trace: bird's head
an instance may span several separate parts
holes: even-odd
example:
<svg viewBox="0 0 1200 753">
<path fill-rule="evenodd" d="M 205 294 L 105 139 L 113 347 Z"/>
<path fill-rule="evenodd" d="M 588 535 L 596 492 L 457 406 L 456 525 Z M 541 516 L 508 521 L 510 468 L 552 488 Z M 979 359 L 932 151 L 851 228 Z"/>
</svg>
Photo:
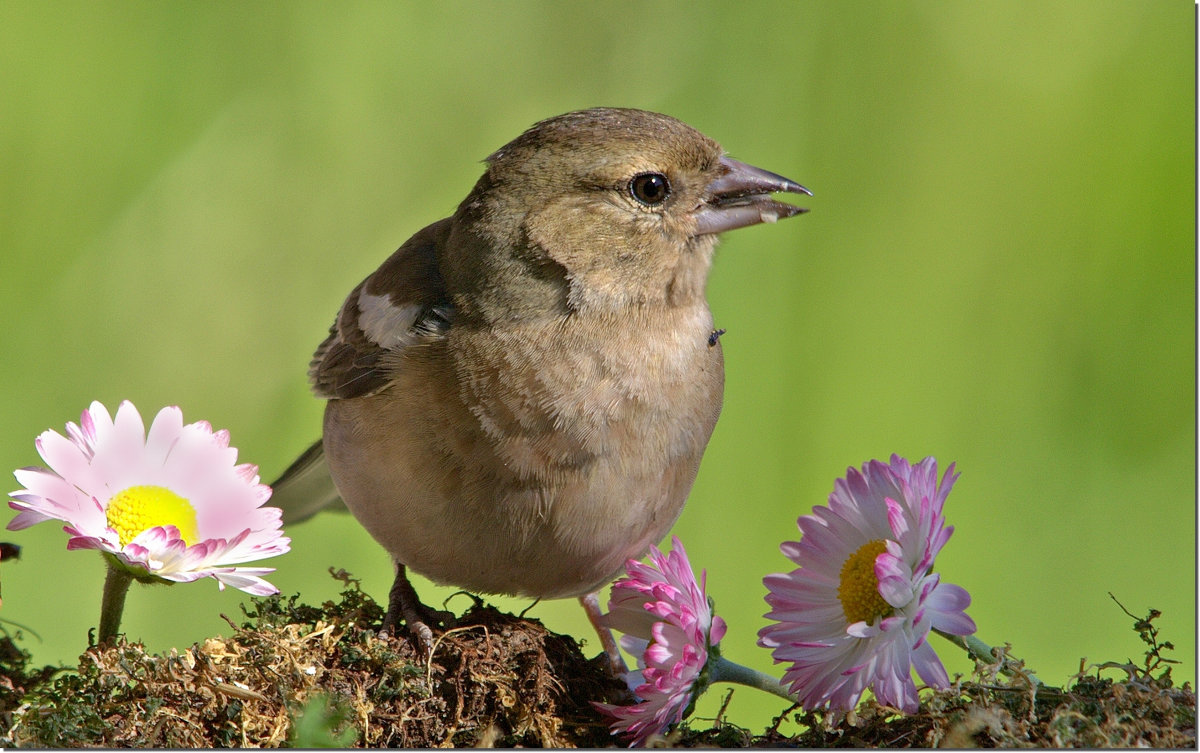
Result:
<svg viewBox="0 0 1200 753">
<path fill-rule="evenodd" d="M 559 280 L 559 300 L 569 309 L 619 310 L 634 306 L 683 305 L 702 298 L 717 233 L 801 214 L 805 209 L 772 199 L 772 192 L 810 193 L 796 182 L 725 156 L 719 144 L 681 121 L 661 114 L 632 109 L 599 108 L 568 113 L 539 123 L 487 158 L 488 170 L 459 210 L 488 240 L 489 249 L 509 249 L 496 258 L 479 260 L 490 274 L 531 274 L 539 280 Z"/>
</svg>

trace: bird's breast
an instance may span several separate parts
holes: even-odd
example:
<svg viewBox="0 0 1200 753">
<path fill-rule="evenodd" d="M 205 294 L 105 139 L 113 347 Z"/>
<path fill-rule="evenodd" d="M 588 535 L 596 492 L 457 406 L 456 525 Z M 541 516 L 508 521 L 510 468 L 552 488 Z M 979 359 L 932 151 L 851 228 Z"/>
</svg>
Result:
<svg viewBox="0 0 1200 753">
<path fill-rule="evenodd" d="M 563 319 L 484 330 L 455 326 L 439 344 L 414 351 L 389 389 L 365 399 L 331 401 L 326 411 L 325 442 L 331 471 L 350 510 L 397 559 L 433 580 L 483 592 L 559 597 L 590 592 L 611 578 L 629 557 L 637 558 L 664 536 L 681 511 L 721 408 L 724 369 L 719 345 L 709 346 L 712 322 L 706 307 L 660 315 L 651 321 L 635 313 L 625 319 L 585 320 Z"/>
<path fill-rule="evenodd" d="M 625 317 L 569 317 L 485 332 L 458 333 L 448 344 L 455 358 L 463 399 L 510 468 L 517 474 L 531 477 L 561 469 L 577 468 L 604 459 L 635 472 L 636 466 L 659 467 L 675 459 L 696 456 L 704 449 L 720 411 L 723 387 L 723 363 L 719 344 L 709 345 L 713 319 L 706 306 L 631 313 Z"/>
</svg>

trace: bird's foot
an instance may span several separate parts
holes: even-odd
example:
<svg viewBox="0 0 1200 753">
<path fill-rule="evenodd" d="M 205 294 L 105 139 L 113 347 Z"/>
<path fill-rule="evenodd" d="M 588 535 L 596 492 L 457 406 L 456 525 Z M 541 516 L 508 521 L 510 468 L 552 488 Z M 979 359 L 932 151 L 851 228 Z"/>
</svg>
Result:
<svg viewBox="0 0 1200 753">
<path fill-rule="evenodd" d="M 453 614 L 447 611 L 434 610 L 421 602 L 407 578 L 405 566 L 396 563 L 396 577 L 389 595 L 389 606 L 380 631 L 380 638 L 385 640 L 396 634 L 399 623 L 403 621 L 406 630 L 417 642 L 427 657 L 432 656 L 434 648 L 433 630 L 430 626 L 448 627 L 453 625 L 455 619 Z"/>
<path fill-rule="evenodd" d="M 413 639 L 415 639 L 426 656 L 431 656 L 434 649 L 434 640 L 432 630 L 424 621 L 415 618 L 403 617 L 404 627 Z M 383 625 L 378 635 L 381 640 L 390 640 L 393 635 L 397 633 L 397 624 L 398 620 L 385 618 Z"/>
<path fill-rule="evenodd" d="M 622 680 L 629 670 L 620 652 L 618 645 L 610 629 L 602 623 L 602 613 L 599 605 L 598 594 L 594 592 L 578 598 L 597 633 L 608 660 L 609 666 L 614 676 Z"/>
</svg>

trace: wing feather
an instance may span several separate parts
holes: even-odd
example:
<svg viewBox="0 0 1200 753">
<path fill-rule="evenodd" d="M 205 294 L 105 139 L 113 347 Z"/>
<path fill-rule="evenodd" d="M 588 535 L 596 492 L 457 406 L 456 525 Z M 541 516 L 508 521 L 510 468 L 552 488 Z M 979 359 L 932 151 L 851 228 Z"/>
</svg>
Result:
<svg viewBox="0 0 1200 753">
<path fill-rule="evenodd" d="M 320 398 L 342 399 L 372 395 L 391 383 L 399 355 L 408 347 L 443 337 L 453 321 L 453 312 L 438 265 L 439 253 L 449 233 L 451 220 L 447 218 L 420 231 L 404 244 L 372 274 L 356 287 L 346 299 L 326 339 L 317 349 L 310 364 L 309 375 L 313 390 Z"/>
</svg>

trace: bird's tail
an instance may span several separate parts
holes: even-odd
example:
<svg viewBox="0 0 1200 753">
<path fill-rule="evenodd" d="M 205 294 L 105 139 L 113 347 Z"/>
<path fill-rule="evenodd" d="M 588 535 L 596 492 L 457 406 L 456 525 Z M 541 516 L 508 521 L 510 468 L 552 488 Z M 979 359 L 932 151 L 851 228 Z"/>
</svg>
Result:
<svg viewBox="0 0 1200 753">
<path fill-rule="evenodd" d="M 322 510 L 329 509 L 343 512 L 347 511 L 328 469 L 321 439 L 306 450 L 271 486 L 273 491 L 269 504 L 283 510 L 282 523 L 289 524 L 306 520 Z"/>
</svg>

